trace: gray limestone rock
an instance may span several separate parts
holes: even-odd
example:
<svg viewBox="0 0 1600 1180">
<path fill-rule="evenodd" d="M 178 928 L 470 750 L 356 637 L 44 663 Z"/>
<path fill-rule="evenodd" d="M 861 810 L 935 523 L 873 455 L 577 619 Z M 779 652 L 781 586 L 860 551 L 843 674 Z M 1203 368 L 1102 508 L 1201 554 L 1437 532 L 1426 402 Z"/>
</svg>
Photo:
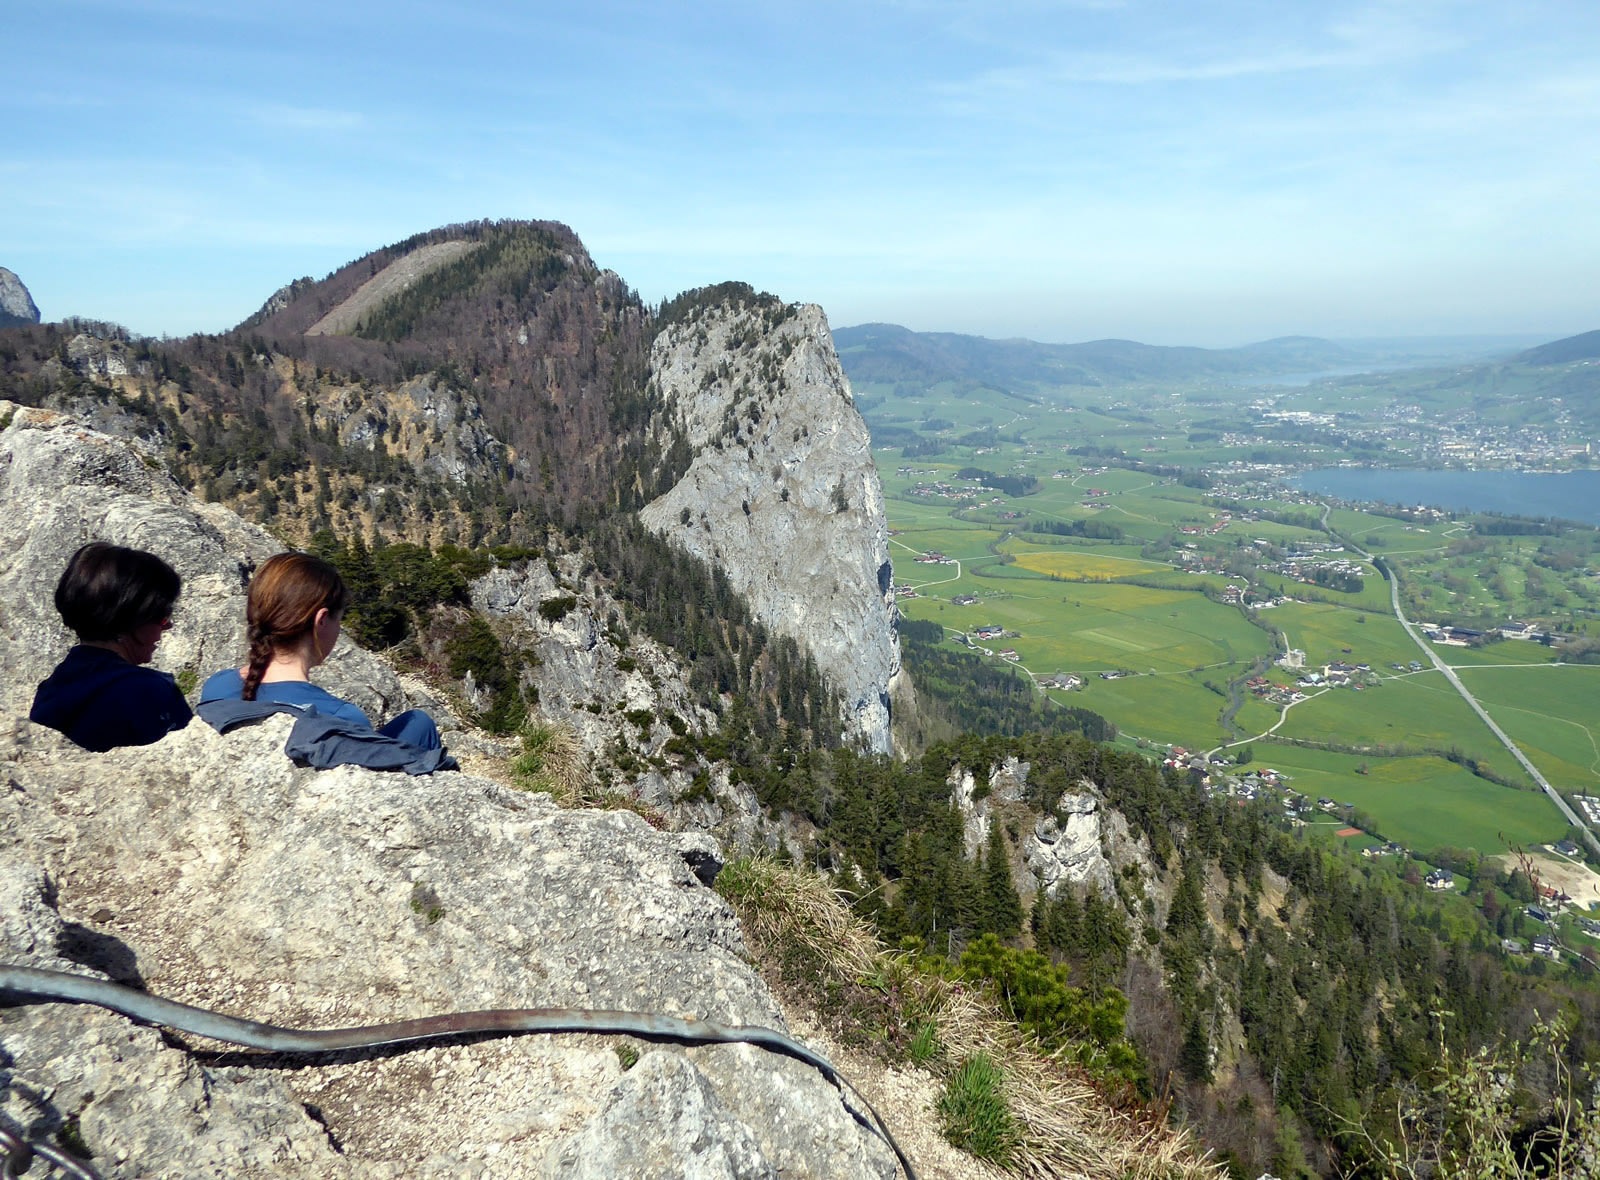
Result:
<svg viewBox="0 0 1600 1180">
<path fill-rule="evenodd" d="M 1115 895 L 1114 877 L 1121 866 L 1132 863 L 1141 867 L 1140 881 L 1152 880 L 1152 864 L 1142 838 L 1135 838 L 1121 812 L 1106 807 L 1095 785 L 1085 779 L 1078 784 L 1078 790 L 1061 795 L 1053 814 L 1040 818 L 1022 845 L 1023 858 L 1042 892 L 1053 899 L 1064 886 L 1091 886 L 1107 895 Z"/>
<path fill-rule="evenodd" d="M 6 674 L 0 682 L 0 709 L 26 715 L 35 688 L 74 642 L 53 607 L 53 589 L 72 552 L 88 540 L 101 539 L 156 552 L 185 579 L 173 626 L 157 650 L 154 665 L 196 685 L 214 671 L 241 663 L 245 653 L 244 592 L 252 569 L 284 545 L 224 508 L 200 502 L 175 484 L 153 453 L 138 443 L 101 434 L 58 412 L 0 404 L 0 554 L 0 634 Z M 319 683 L 336 694 L 354 701 L 377 720 L 412 707 L 427 707 L 446 727 L 457 723 L 418 684 L 404 683 L 376 657 L 343 641 L 318 676 Z"/>
<path fill-rule="evenodd" d="M 101 974 L 182 1002 L 294 1028 L 341 1027 L 502 1006 L 619 1009 L 784 1028 L 778 1005 L 750 965 L 733 911 L 708 887 L 723 857 L 714 839 L 657 831 L 632 812 L 569 811 L 486 778 L 444 773 L 417 778 L 347 767 L 321 772 L 294 766 L 282 753 L 291 719 L 279 715 L 222 737 L 198 721 L 152 745 L 95 755 L 24 719 L 33 688 L 68 646 L 50 599 L 65 559 L 84 540 L 99 536 L 159 552 L 185 576 L 185 596 L 157 662 L 207 672 L 242 653 L 243 590 L 250 567 L 280 546 L 224 509 L 194 502 L 141 447 L 88 430 L 62 414 L 0 403 L 0 662 L 0 961 Z M 888 1178 L 894 1162 L 821 1075 L 784 1057 L 732 1048 L 670 1049 L 628 1086 L 609 1042 L 588 1036 L 506 1038 L 296 1061 L 292 1068 L 252 1068 L 238 1053 L 217 1058 L 114 1014 L 70 1004 L 0 1006 L 0 1117 L 34 1135 L 54 1136 L 70 1125 L 104 1176 L 539 1177 L 575 1136 L 618 1177 L 677 1174 Z M 379 714 L 420 700 L 369 653 L 343 645 L 324 683 Z M 542 620 L 536 606 L 545 588 L 536 573 L 525 585 L 482 588 L 512 617 L 526 595 L 550 642 L 576 659 L 605 645 L 600 601 L 588 599 L 588 619 Z M 630 1119 L 654 1110 L 652 1150 L 637 1151 Z M 549 588 L 579 585 L 579 558 L 563 558 Z M 673 689 L 646 679 L 639 700 L 670 708 Z"/>
<path fill-rule="evenodd" d="M 1030 764 L 1013 757 L 1008 757 L 989 771 L 989 791 L 981 798 L 977 797 L 977 781 L 972 771 L 959 767 L 953 767 L 949 778 L 952 804 L 962 815 L 964 853 L 967 859 L 975 860 L 988 839 L 992 808 L 991 799 L 997 804 L 1017 803 L 1023 799 Z"/>
<path fill-rule="evenodd" d="M 880 753 L 890 750 L 888 698 L 901 677 L 883 496 L 864 422 L 856 409 L 820 307 L 784 307 L 780 317 L 760 308 L 724 306 L 700 312 L 662 332 L 652 347 L 651 372 L 666 402 L 665 418 L 655 425 L 663 437 L 681 433 L 694 456 L 681 481 L 640 513 L 647 526 L 724 571 L 766 625 L 797 640 L 843 693 L 846 728 Z"/>
<path fill-rule="evenodd" d="M 762 1153 L 751 1132 L 730 1112 L 706 1078 L 682 1055 L 650 1051 L 613 1087 L 604 1110 L 582 1130 L 551 1151 L 546 1173 L 554 1180 L 609 1180 L 621 1176 L 669 1180 L 776 1180 L 778 1174 Z"/>
<path fill-rule="evenodd" d="M 352 451 L 382 452 L 404 458 L 420 474 L 459 486 L 506 479 L 512 472 L 511 450 L 488 429 L 478 398 L 430 374 L 403 381 L 394 388 L 371 388 L 358 383 L 331 388 L 311 411 L 311 427 L 336 434 L 342 447 Z"/>
<path fill-rule="evenodd" d="M 201 1177 L 289 1175 L 341 1177 L 353 1175 L 319 1126 L 281 1080 L 267 1073 L 208 1070 L 185 1053 L 166 1045 L 160 1033 L 99 1009 L 34 1003 L 0 1010 L 0 1120 L 33 1142 L 57 1143 L 65 1129 L 94 1150 L 94 1165 L 106 1176 L 151 1174 L 154 1165 L 166 1163 L 168 1174 Z M 0 863 L 0 960 L 82 974 L 105 975 L 64 956 L 64 949 L 81 956 L 96 945 L 63 922 L 56 910 L 52 883 L 37 865 L 8 858 Z"/>
<path fill-rule="evenodd" d="M 320 772 L 295 767 L 281 754 L 290 719 L 277 716 L 223 737 L 198 723 L 148 746 L 96 756 L 23 721 L 0 741 L 0 863 L 38 866 L 55 882 L 60 917 L 80 931 L 78 960 L 183 1002 L 292 1027 L 338 1027 L 480 1008 L 537 1006 L 624 1009 L 783 1028 L 777 1004 L 744 959 L 741 933 L 729 908 L 691 869 L 717 852 L 652 829 L 632 812 L 576 812 L 465 774 L 407 777 L 349 768 Z M 77 1116 L 80 1132 L 107 1175 L 210 1175 L 206 1144 L 234 1142 L 209 1126 L 223 1107 L 238 1114 L 260 1151 L 239 1154 L 232 1175 L 267 1176 L 341 1146 L 344 1155 L 325 1175 L 540 1175 L 551 1152 L 577 1134 L 609 1147 L 618 1177 L 664 1175 L 660 1152 L 637 1152 L 611 1092 L 621 1065 L 598 1037 L 527 1038 L 354 1056 L 282 1072 L 213 1069 L 120 1018 L 62 1005 L 0 1009 L 0 1053 L 14 1105 L 39 1092 L 56 1095 L 44 1118 Z M 658 1110 L 685 1162 L 726 1158 L 731 1175 L 762 1175 L 760 1160 L 789 1177 L 892 1177 L 892 1156 L 856 1124 L 837 1091 L 814 1071 L 761 1050 L 703 1049 L 626 1101 Z M 60 966 L 39 908 L 39 875 L 0 885 L 0 952 L 10 961 Z M 167 1081 L 110 1086 L 94 1071 L 120 1053 Z M 327 1133 L 303 1115 L 315 1106 Z"/>
<path fill-rule="evenodd" d="M 17 275 L 7 268 L 0 267 L 0 328 L 22 324 L 35 324 L 41 322 L 41 315 L 28 290 Z"/>
</svg>

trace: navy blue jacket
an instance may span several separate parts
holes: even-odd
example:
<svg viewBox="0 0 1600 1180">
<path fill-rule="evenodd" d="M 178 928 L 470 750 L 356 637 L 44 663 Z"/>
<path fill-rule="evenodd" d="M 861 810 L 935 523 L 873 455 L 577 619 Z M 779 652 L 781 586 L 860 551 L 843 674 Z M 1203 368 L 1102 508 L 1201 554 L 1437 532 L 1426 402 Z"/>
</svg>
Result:
<svg viewBox="0 0 1600 1180">
<path fill-rule="evenodd" d="M 93 751 L 155 743 L 169 731 L 184 728 L 193 715 L 172 674 L 133 664 L 114 653 L 98 647 L 77 644 L 38 688 L 29 715 L 31 720 L 58 730 L 79 745 Z"/>
</svg>

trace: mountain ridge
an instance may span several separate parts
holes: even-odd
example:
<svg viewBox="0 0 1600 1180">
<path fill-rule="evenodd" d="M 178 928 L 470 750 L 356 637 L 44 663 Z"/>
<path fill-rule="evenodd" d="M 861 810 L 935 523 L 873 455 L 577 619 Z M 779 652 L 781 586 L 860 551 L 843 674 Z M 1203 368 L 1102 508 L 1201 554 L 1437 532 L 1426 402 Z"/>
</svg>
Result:
<svg viewBox="0 0 1600 1180">
<path fill-rule="evenodd" d="M 1511 352 L 1503 338 L 1485 337 L 1478 343 L 1453 337 L 1342 341 L 1294 334 L 1227 349 L 1156 345 L 1115 338 L 1052 345 L 1023 338 L 994 339 L 950 332 L 917 332 L 895 324 L 870 323 L 835 329 L 834 336 L 847 372 L 854 380 L 872 384 L 951 381 L 984 383 L 1011 393 L 1056 386 L 1099 386 L 1148 381 L 1191 380 L 1225 381 L 1341 370 L 1421 367 L 1466 358 L 1486 359 Z"/>
</svg>

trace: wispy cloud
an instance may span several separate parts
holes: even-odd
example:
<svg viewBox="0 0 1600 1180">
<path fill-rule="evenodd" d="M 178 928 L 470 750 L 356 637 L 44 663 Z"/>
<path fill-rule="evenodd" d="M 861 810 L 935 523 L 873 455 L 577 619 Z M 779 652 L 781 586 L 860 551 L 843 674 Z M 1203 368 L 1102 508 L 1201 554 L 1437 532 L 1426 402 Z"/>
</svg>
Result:
<svg viewBox="0 0 1600 1180">
<path fill-rule="evenodd" d="M 301 131 L 325 133 L 354 131 L 363 128 L 367 122 L 366 115 L 357 111 L 276 104 L 252 108 L 248 113 L 251 119 L 264 128 L 287 131 Z"/>
<path fill-rule="evenodd" d="M 1047 91 L 1075 83 L 1132 86 L 1274 77 L 1332 71 L 1370 70 L 1445 52 L 1450 39 L 1427 32 L 1402 19 L 1384 19 L 1365 13 L 1318 28 L 1269 36 L 1242 32 L 1221 42 L 1203 40 L 1118 51 L 1054 51 L 1014 66 L 987 69 L 941 87 L 950 96 L 971 98 Z"/>
</svg>

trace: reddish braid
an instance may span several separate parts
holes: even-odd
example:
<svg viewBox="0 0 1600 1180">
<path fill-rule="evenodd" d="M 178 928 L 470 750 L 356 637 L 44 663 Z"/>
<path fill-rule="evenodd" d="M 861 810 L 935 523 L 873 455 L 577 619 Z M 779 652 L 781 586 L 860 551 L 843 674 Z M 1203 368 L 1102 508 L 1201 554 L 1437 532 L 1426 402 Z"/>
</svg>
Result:
<svg viewBox="0 0 1600 1180">
<path fill-rule="evenodd" d="M 281 647 L 291 647 L 313 627 L 318 611 L 326 608 L 331 614 L 342 614 L 349 603 L 349 593 L 335 566 L 310 554 L 290 552 L 276 555 L 263 564 L 251 580 L 247 597 L 248 661 L 244 677 L 242 700 L 253 700 L 273 656 Z"/>
</svg>

